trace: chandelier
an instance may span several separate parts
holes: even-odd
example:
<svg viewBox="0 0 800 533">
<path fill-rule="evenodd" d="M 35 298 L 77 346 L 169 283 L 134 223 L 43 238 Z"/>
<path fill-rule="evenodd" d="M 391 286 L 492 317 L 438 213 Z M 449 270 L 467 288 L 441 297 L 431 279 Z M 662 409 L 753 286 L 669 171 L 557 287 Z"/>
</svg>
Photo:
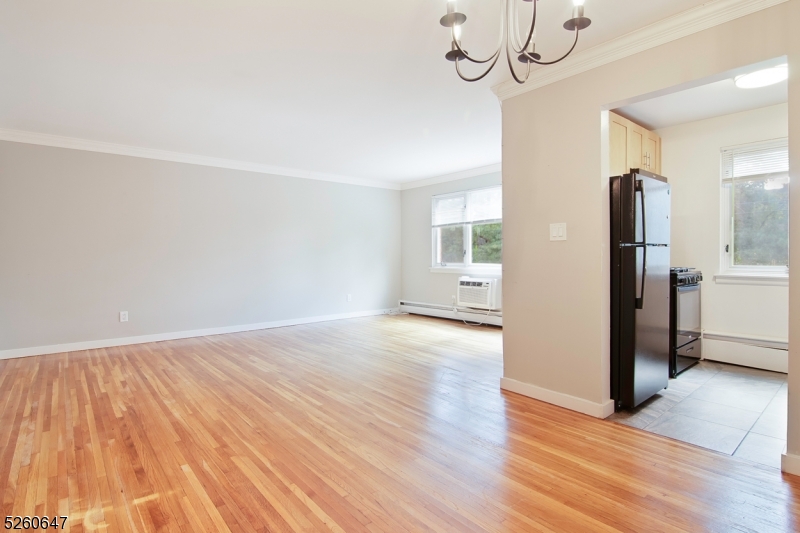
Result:
<svg viewBox="0 0 800 533">
<path fill-rule="evenodd" d="M 460 78 L 469 82 L 478 81 L 487 75 L 494 67 L 501 55 L 505 38 L 506 56 L 510 70 L 515 81 L 521 84 L 527 80 L 530 74 L 531 64 L 550 65 L 557 63 L 569 56 L 577 44 L 579 31 L 589 26 L 592 21 L 584 16 L 584 0 L 573 0 L 572 18 L 566 21 L 563 26 L 566 30 L 575 32 L 574 42 L 566 54 L 552 61 L 541 61 L 541 55 L 535 52 L 536 17 L 538 0 L 521 0 L 525 2 L 533 1 L 532 18 L 524 44 L 519 33 L 519 23 L 518 0 L 502 0 L 502 11 L 499 40 L 496 51 L 488 58 L 478 59 L 470 56 L 461 46 L 461 27 L 466 20 L 466 16 L 456 10 L 456 0 L 447 0 L 447 14 L 440 19 L 440 25 L 451 28 L 451 50 L 444 55 L 446 59 L 455 63 L 456 70 Z M 475 77 L 467 77 L 461 71 L 460 62 L 465 60 L 477 64 L 489 64 L 487 69 L 481 74 Z M 526 65 L 524 77 L 520 77 L 515 70 L 512 60 L 512 55 L 516 55 L 518 61 Z"/>
</svg>

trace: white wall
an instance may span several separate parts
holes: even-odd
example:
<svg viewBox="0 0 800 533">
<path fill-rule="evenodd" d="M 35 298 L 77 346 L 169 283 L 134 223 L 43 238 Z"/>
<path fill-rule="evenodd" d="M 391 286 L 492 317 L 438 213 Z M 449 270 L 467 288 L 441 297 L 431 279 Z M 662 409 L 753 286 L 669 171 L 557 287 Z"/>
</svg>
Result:
<svg viewBox="0 0 800 533">
<path fill-rule="evenodd" d="M 790 168 L 800 169 L 800 130 L 800 91 L 800 34 L 793 25 L 800 17 L 800 0 L 792 0 L 625 57 L 503 100 L 504 300 L 504 386 L 522 383 L 532 395 L 598 416 L 606 416 L 614 409 L 610 397 L 609 205 L 607 112 L 603 123 L 603 109 L 616 108 L 636 98 L 718 76 L 740 67 L 787 55 L 790 74 L 789 88 Z M 800 453 L 800 370 L 792 365 L 792 357 L 800 358 L 799 350 L 790 357 L 789 453 Z M 791 285 L 790 345 L 800 340 L 800 293 Z M 791 231 L 793 264 L 800 264 L 800 216 L 791 217 Z M 568 241 L 549 242 L 548 225 L 553 222 L 568 223 Z M 791 212 L 800 214 L 800 187 L 791 189 Z"/>
<path fill-rule="evenodd" d="M 702 321 L 704 330 L 725 335 L 776 340 L 788 343 L 788 286 L 765 286 L 718 284 L 713 279 L 720 267 L 721 228 L 720 215 L 720 148 L 788 136 L 788 105 L 783 104 L 675 126 L 657 130 L 662 139 L 662 172 L 672 184 L 672 265 L 696 267 L 703 271 L 705 280 L 702 286 Z M 719 353 L 717 341 L 708 341 L 705 356 L 720 359 L 725 353 Z M 757 364 L 763 351 L 752 346 L 753 364 Z M 786 359 L 786 353 L 778 350 L 772 356 Z"/>
<path fill-rule="evenodd" d="M 402 299 L 414 302 L 447 305 L 451 305 L 451 298 L 455 293 L 458 277 L 465 274 L 447 274 L 430 272 L 431 264 L 431 196 L 502 184 L 501 172 L 456 180 L 402 191 Z"/>
<path fill-rule="evenodd" d="M 259 323 L 397 307 L 400 292 L 400 192 L 382 189 L 25 144 L 0 142 L 0 351 L 31 347 Z M 118 312 L 129 310 L 130 322 L 119 323 Z"/>
</svg>

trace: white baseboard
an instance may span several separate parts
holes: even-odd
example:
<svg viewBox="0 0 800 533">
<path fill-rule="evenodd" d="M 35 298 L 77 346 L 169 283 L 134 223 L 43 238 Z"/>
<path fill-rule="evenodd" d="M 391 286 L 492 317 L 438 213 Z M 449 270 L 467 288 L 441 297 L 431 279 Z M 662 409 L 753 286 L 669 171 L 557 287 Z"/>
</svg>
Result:
<svg viewBox="0 0 800 533">
<path fill-rule="evenodd" d="M 703 359 L 778 372 L 788 373 L 788 350 L 774 348 L 734 341 L 720 340 L 718 334 L 711 338 L 707 338 L 704 333 L 703 344 Z"/>
<path fill-rule="evenodd" d="M 598 418 L 605 418 L 614 413 L 614 401 L 610 399 L 602 403 L 598 403 L 563 393 L 540 387 L 509 378 L 503 377 L 501 380 L 501 388 L 505 390 L 526 396 Z"/>
<path fill-rule="evenodd" d="M 800 476 L 800 456 L 792 454 L 786 453 L 781 455 L 781 470 L 786 473 Z"/>
<path fill-rule="evenodd" d="M 487 314 L 485 311 L 476 310 L 465 308 L 456 308 L 458 312 L 454 312 L 453 307 L 445 306 L 437 304 L 431 304 L 415 302 L 401 301 L 399 308 L 401 312 L 444 318 L 455 320 L 465 320 L 469 322 L 480 323 L 498 326 L 502 326 L 502 312 L 498 311 L 492 311 Z"/>
<path fill-rule="evenodd" d="M 96 340 L 62 344 L 3 350 L 0 351 L 0 359 L 7 359 L 49 354 L 71 352 L 85 350 L 172 340 L 223 334 L 243 332 L 305 324 L 344 319 L 398 313 L 399 309 L 395 308 L 364 311 L 284 320 L 260 323 L 164 333 L 118 338 Z"/>
</svg>

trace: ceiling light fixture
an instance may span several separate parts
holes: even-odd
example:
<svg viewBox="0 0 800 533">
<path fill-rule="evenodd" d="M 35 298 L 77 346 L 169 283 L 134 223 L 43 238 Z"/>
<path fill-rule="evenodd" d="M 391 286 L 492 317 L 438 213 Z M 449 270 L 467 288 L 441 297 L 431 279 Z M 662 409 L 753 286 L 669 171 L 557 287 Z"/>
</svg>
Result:
<svg viewBox="0 0 800 533">
<path fill-rule="evenodd" d="M 737 87 L 747 89 L 764 87 L 778 83 L 788 79 L 788 64 L 783 64 L 774 67 L 760 70 L 747 74 L 736 76 L 734 80 Z"/>
<path fill-rule="evenodd" d="M 447 14 L 440 19 L 440 25 L 451 28 L 451 50 L 444 55 L 447 60 L 455 62 L 456 71 L 461 79 L 470 82 L 478 81 L 487 75 L 493 68 L 501 55 L 504 38 L 507 61 L 513 77 L 520 85 L 529 78 L 531 64 L 550 65 L 557 63 L 569 56 L 576 47 L 580 30 L 585 29 L 592 21 L 584 16 L 584 0 L 573 0 L 572 18 L 566 21 L 563 26 L 566 30 L 575 32 L 575 39 L 570 49 L 561 57 L 552 61 L 541 61 L 541 55 L 535 52 L 536 17 L 537 13 L 536 5 L 539 0 L 521 0 L 525 2 L 533 2 L 532 17 L 530 26 L 526 33 L 527 37 L 523 44 L 519 32 L 519 21 L 518 0 L 502 0 L 500 36 L 496 51 L 486 59 L 477 59 L 470 56 L 461 46 L 461 27 L 466 20 L 466 16 L 456 10 L 456 0 L 447 0 Z M 461 72 L 460 62 L 464 60 L 478 64 L 489 64 L 485 72 L 475 77 L 467 77 Z M 513 66 L 512 55 L 517 55 L 517 60 L 527 65 L 524 77 L 519 77 Z"/>
</svg>

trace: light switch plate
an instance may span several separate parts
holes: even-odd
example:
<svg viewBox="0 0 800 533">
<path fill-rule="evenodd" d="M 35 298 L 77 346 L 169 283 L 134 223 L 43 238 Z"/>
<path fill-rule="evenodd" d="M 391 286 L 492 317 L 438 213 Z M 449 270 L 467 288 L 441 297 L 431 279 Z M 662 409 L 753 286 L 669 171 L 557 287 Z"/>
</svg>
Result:
<svg viewBox="0 0 800 533">
<path fill-rule="evenodd" d="M 551 223 L 550 226 L 550 241 L 562 241 L 567 240 L 567 232 L 566 223 Z"/>
<path fill-rule="evenodd" d="M 121 311 L 119 314 L 119 318 L 120 322 L 127 322 L 128 320 L 128 312 L 126 311 Z"/>
</svg>

